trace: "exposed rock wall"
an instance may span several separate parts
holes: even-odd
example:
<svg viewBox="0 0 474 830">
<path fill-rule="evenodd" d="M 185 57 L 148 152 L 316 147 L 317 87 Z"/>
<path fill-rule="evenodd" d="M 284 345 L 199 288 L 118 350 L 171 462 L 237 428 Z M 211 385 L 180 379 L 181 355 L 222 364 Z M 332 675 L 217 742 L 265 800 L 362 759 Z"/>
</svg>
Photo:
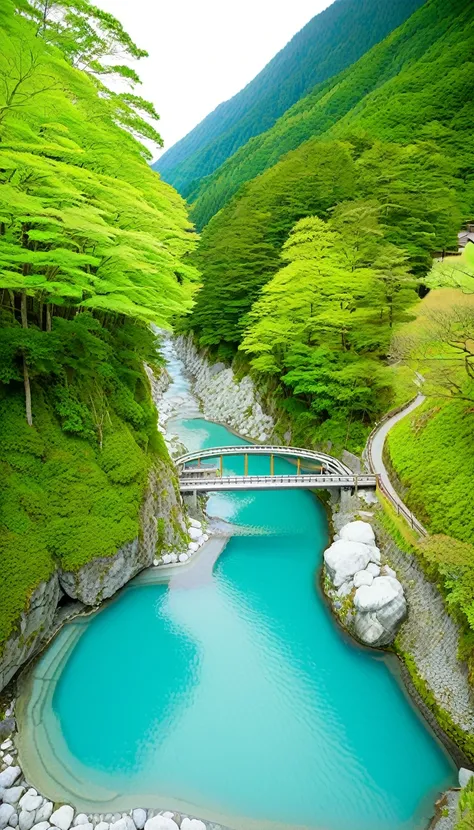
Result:
<svg viewBox="0 0 474 830">
<path fill-rule="evenodd" d="M 260 396 L 251 378 L 247 375 L 240 381 L 236 380 L 233 371 L 222 363 L 211 364 L 197 350 L 190 335 L 177 337 L 174 341 L 176 351 L 194 381 L 194 391 L 201 400 L 205 416 L 211 420 L 222 422 L 239 433 L 260 443 L 267 442 L 274 428 L 274 420 L 263 412 Z"/>
<path fill-rule="evenodd" d="M 418 673 L 425 681 L 439 706 L 447 712 L 455 724 L 468 734 L 474 732 L 474 696 L 468 680 L 467 666 L 457 658 L 460 634 L 456 623 L 447 613 L 441 596 L 436 586 L 427 579 L 415 557 L 401 550 L 383 528 L 378 528 L 378 537 L 384 556 L 396 568 L 405 588 L 409 609 L 409 616 L 401 629 L 397 642 L 402 650 L 413 657 Z"/>
<path fill-rule="evenodd" d="M 144 568 L 151 566 L 156 556 L 169 548 L 186 551 L 187 543 L 186 527 L 179 493 L 171 467 L 164 462 L 157 462 L 151 471 L 140 517 L 140 535 L 118 550 L 114 556 L 93 559 L 75 572 L 59 570 L 60 585 L 67 595 L 88 605 L 96 605 L 114 594 Z"/>
<path fill-rule="evenodd" d="M 18 670 L 37 650 L 43 638 L 50 629 L 61 593 L 57 574 L 56 573 L 46 582 L 42 582 L 32 593 L 27 609 L 22 613 L 17 631 L 7 640 L 2 649 L 0 656 L 0 692 Z"/>
</svg>

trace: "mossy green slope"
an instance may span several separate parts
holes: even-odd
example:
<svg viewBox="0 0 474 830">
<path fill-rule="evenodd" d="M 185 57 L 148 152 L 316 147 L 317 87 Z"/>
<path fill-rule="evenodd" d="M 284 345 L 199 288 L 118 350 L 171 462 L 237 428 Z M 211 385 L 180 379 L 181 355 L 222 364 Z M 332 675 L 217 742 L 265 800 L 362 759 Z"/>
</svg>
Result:
<svg viewBox="0 0 474 830">
<path fill-rule="evenodd" d="M 390 431 L 387 441 L 388 457 L 404 489 L 404 499 L 410 508 L 432 533 L 444 533 L 467 542 L 472 542 L 474 537 L 474 511 L 472 507 L 472 483 L 474 479 L 474 420 L 463 402 L 430 401 L 401 421 Z"/>
</svg>

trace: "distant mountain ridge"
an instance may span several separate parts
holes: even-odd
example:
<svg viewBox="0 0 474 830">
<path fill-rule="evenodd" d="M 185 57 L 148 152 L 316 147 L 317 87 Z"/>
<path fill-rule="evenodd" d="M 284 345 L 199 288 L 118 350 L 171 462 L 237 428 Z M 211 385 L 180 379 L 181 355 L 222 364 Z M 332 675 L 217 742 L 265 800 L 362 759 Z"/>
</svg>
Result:
<svg viewBox="0 0 474 830">
<path fill-rule="evenodd" d="M 458 15 L 470 16 L 464 0 L 426 1 L 411 17 L 379 43 L 375 45 L 354 64 L 339 74 L 316 86 L 281 116 L 270 129 L 251 139 L 213 173 L 200 181 L 187 198 L 193 204 L 192 217 L 200 230 L 236 194 L 240 187 L 273 166 L 288 152 L 296 149 L 306 141 L 319 136 L 348 134 L 353 123 L 357 130 L 366 129 L 366 120 L 380 138 L 397 133 L 407 141 L 413 137 L 413 127 L 422 132 L 423 128 L 411 103 L 404 113 L 402 97 L 408 107 L 408 96 L 420 103 L 418 110 L 428 121 L 443 120 L 446 111 L 452 116 L 458 99 L 460 108 L 466 104 L 466 87 L 472 87 L 468 67 L 456 74 L 447 100 L 432 99 L 429 111 L 424 108 L 431 86 L 441 81 L 430 73 L 430 61 L 439 60 L 438 51 L 449 42 L 449 31 Z M 456 88 L 456 82 L 465 76 L 462 87 Z M 394 108 L 394 96 L 401 96 Z"/>
<path fill-rule="evenodd" d="M 167 151 L 152 167 L 184 196 L 196 191 L 202 178 L 211 174 L 251 138 L 269 129 L 285 111 L 309 92 L 313 87 L 344 70 L 404 21 L 422 4 L 425 0 L 338 0 L 315 17 L 292 39 L 248 85 L 231 99 L 221 104 L 186 136 Z"/>
</svg>

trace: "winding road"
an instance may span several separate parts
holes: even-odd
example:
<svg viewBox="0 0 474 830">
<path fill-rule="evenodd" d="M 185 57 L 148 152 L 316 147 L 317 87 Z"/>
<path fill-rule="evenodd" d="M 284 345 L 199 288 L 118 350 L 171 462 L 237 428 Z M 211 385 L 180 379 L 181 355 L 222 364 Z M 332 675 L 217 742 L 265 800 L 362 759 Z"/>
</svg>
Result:
<svg viewBox="0 0 474 830">
<path fill-rule="evenodd" d="M 386 437 L 392 427 L 422 404 L 426 399 L 424 395 L 418 394 L 415 399 L 402 409 L 386 416 L 375 428 L 369 437 L 366 449 L 366 453 L 371 471 L 379 476 L 379 487 L 397 510 L 397 513 L 402 514 L 412 527 L 422 535 L 427 535 L 427 531 L 403 502 L 393 486 L 383 460 L 383 450 Z"/>
</svg>

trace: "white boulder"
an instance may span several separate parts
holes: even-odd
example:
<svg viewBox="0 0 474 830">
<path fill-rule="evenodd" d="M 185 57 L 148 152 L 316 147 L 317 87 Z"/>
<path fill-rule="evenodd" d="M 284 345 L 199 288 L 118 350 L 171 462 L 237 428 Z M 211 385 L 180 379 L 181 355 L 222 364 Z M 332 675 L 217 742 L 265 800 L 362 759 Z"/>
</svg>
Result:
<svg viewBox="0 0 474 830">
<path fill-rule="evenodd" d="M 379 565 L 374 563 L 375 562 L 369 562 L 368 567 L 367 565 L 366 571 L 372 574 L 373 577 L 376 577 L 380 575 L 381 571 L 381 569 Z"/>
<path fill-rule="evenodd" d="M 369 523 L 359 520 L 350 522 L 342 527 L 339 533 L 341 539 L 346 541 L 359 542 L 369 545 L 375 545 L 375 535 L 372 527 Z"/>
<path fill-rule="evenodd" d="M 189 552 L 194 553 L 199 549 L 199 545 L 195 542 L 191 542 L 188 546 L 188 548 Z"/>
<path fill-rule="evenodd" d="M 365 544 L 354 542 L 349 542 L 341 539 L 334 542 L 324 553 L 324 558 L 331 580 L 335 587 L 339 587 L 345 582 L 353 578 L 355 573 L 366 568 L 370 560 L 370 548 Z"/>
<path fill-rule="evenodd" d="M 20 830 L 31 830 L 35 820 L 35 814 L 31 812 L 25 810 L 21 810 L 19 814 L 19 826 Z"/>
<path fill-rule="evenodd" d="M 189 557 L 187 553 L 181 553 L 178 558 L 179 560 L 179 562 L 183 563 L 187 561 L 188 561 Z"/>
<path fill-rule="evenodd" d="M 178 826 L 174 820 L 166 816 L 161 815 L 157 815 L 147 820 L 145 824 L 145 830 L 179 830 Z"/>
<path fill-rule="evenodd" d="M 202 530 L 191 526 L 188 532 L 191 539 L 191 540 L 196 541 L 201 538 L 202 534 Z"/>
<path fill-rule="evenodd" d="M 197 819 L 193 819 L 186 817 L 182 819 L 181 826 L 181 830 L 206 830 L 206 825 L 201 821 Z"/>
<path fill-rule="evenodd" d="M 357 613 L 355 619 L 354 624 L 355 632 L 361 641 L 370 646 L 375 646 L 380 643 L 384 636 L 384 629 L 381 623 L 379 622 L 375 613 L 369 614 L 365 614 Z"/>
<path fill-rule="evenodd" d="M 398 591 L 389 577 L 380 576 L 373 579 L 372 585 L 363 585 L 357 589 L 354 598 L 354 604 L 357 609 L 363 612 L 377 611 L 388 604 L 398 596 Z"/>
<path fill-rule="evenodd" d="M 474 775 L 473 771 L 463 767 L 459 769 L 458 778 L 460 787 L 463 788 L 466 786 L 469 781 Z"/>
<path fill-rule="evenodd" d="M 18 827 L 19 820 L 18 813 L 14 812 L 11 816 L 9 820 L 9 827 L 14 828 Z"/>
<path fill-rule="evenodd" d="M 5 751 L 12 748 L 13 747 L 13 743 L 11 739 L 7 739 L 7 740 L 0 744 L 0 750 Z"/>
<path fill-rule="evenodd" d="M 189 518 L 189 523 L 190 527 L 197 529 L 201 529 L 202 527 L 202 523 L 198 520 L 192 519 L 194 518 Z"/>
<path fill-rule="evenodd" d="M 5 804 L 0 805 L 0 830 L 4 830 L 9 823 L 11 816 L 16 812 L 13 806 L 7 803 L 3 803 Z"/>
<path fill-rule="evenodd" d="M 139 808 L 132 810 L 132 817 L 137 830 L 143 830 L 147 819 L 147 815 L 146 810 Z M 95 829 L 98 830 L 98 828 Z"/>
<path fill-rule="evenodd" d="M 52 813 L 50 820 L 51 824 L 59 828 L 59 830 L 69 830 L 73 820 L 74 816 L 74 812 L 73 808 L 69 805 L 63 805 L 57 810 Z"/>
<path fill-rule="evenodd" d="M 25 810 L 30 811 L 36 811 L 42 806 L 44 799 L 38 795 L 36 790 L 30 787 L 20 800 L 20 807 Z"/>
<path fill-rule="evenodd" d="M 87 815 L 83 813 L 79 813 L 75 818 L 73 822 L 74 827 L 75 826 L 84 825 L 89 823 L 89 820 Z"/>
<path fill-rule="evenodd" d="M 364 585 L 368 586 L 372 585 L 374 578 L 373 574 L 367 569 L 356 572 L 354 576 L 353 582 L 355 587 L 358 588 Z"/>
<path fill-rule="evenodd" d="M 16 766 L 11 766 L 0 773 L 0 789 L 11 787 L 20 775 L 21 771 L 20 767 Z"/>
<path fill-rule="evenodd" d="M 10 765 L 13 763 L 13 759 L 12 755 L 8 754 L 6 754 L 3 759 L 4 763 L 8 765 Z"/>
<path fill-rule="evenodd" d="M 109 830 L 110 826 L 110 824 L 109 823 L 104 821 L 100 821 L 96 826 L 95 830 Z"/>
<path fill-rule="evenodd" d="M 178 554 L 174 552 L 169 555 L 170 557 L 170 563 L 175 564 L 178 560 Z"/>
<path fill-rule="evenodd" d="M 381 569 L 381 574 L 387 576 L 391 577 L 396 578 L 396 573 L 390 566 L 386 565 L 383 565 Z"/>
<path fill-rule="evenodd" d="M 36 811 L 35 819 L 36 823 L 49 820 L 53 811 L 53 803 L 50 801 L 45 801 L 41 807 Z"/>
<path fill-rule="evenodd" d="M 49 830 L 51 824 L 47 821 L 46 821 L 33 825 L 33 830 Z"/>
<path fill-rule="evenodd" d="M 9 804 L 13 805 L 17 805 L 20 800 L 23 800 L 22 796 L 24 792 L 24 787 L 19 786 L 15 786 L 10 788 L 4 789 L 2 793 L 2 798 L 3 802 Z M 42 800 L 41 797 L 37 797 L 40 804 Z M 30 809 L 36 809 L 35 807 Z"/>
</svg>

